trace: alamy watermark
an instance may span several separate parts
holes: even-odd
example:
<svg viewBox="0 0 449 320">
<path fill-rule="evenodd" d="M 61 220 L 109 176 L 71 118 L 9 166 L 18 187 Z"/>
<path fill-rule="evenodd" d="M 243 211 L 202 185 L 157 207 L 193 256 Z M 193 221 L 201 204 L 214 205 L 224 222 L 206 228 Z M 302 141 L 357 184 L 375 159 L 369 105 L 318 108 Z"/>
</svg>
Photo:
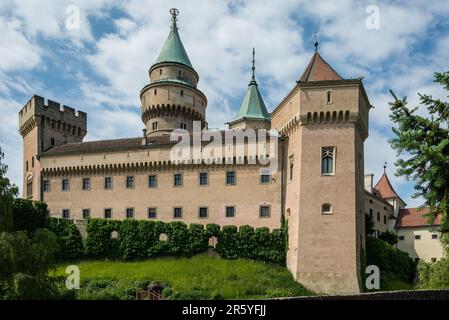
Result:
<svg viewBox="0 0 449 320">
<path fill-rule="evenodd" d="M 80 271 L 78 266 L 74 265 L 71 265 L 67 266 L 65 271 L 68 276 L 67 277 L 65 283 L 67 289 L 71 290 L 80 288 Z"/>
</svg>

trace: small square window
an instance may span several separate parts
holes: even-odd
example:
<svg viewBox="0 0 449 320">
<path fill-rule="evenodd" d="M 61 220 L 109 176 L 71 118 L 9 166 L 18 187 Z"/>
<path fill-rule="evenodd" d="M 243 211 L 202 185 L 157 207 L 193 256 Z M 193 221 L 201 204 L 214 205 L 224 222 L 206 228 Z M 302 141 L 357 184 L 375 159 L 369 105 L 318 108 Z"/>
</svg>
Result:
<svg viewBox="0 0 449 320">
<path fill-rule="evenodd" d="M 436 234 L 432 234 L 432 239 L 438 239 L 438 235 Z"/>
<path fill-rule="evenodd" d="M 126 218 L 130 219 L 134 218 L 134 208 L 127 208 L 126 211 Z"/>
<path fill-rule="evenodd" d="M 182 218 L 182 208 L 180 207 L 177 207 L 173 208 L 173 218 Z"/>
<path fill-rule="evenodd" d="M 151 219 L 155 219 L 157 216 L 157 212 L 156 208 L 152 207 L 154 208 L 148 208 L 148 218 Z"/>
<path fill-rule="evenodd" d="M 48 180 L 43 180 L 43 191 L 46 192 L 50 192 L 50 181 Z"/>
<path fill-rule="evenodd" d="M 261 205 L 263 206 L 260 206 L 260 217 L 263 218 L 269 218 L 270 216 L 270 206 L 265 205 Z"/>
<path fill-rule="evenodd" d="M 156 188 L 157 186 L 157 176 L 155 175 L 149 175 L 148 178 L 148 187 L 151 188 Z"/>
<path fill-rule="evenodd" d="M 402 235 L 398 237 L 399 242 L 400 241 L 402 241 L 406 238 Z"/>
<path fill-rule="evenodd" d="M 431 260 L 432 263 L 437 261 L 438 260 L 434 257 L 432 257 Z"/>
<path fill-rule="evenodd" d="M 83 189 L 85 191 L 90 190 L 90 178 L 83 178 L 82 183 L 82 191 Z"/>
<path fill-rule="evenodd" d="M 108 189 L 112 189 L 113 184 L 112 183 L 112 177 L 105 177 L 104 180 L 104 188 L 108 190 Z"/>
<path fill-rule="evenodd" d="M 199 210 L 199 218 L 208 218 L 208 208 L 206 207 L 200 207 Z"/>
<path fill-rule="evenodd" d="M 271 181 L 271 176 L 267 174 L 264 174 L 260 175 L 260 183 L 263 184 L 269 184 Z"/>
<path fill-rule="evenodd" d="M 174 174 L 174 185 L 175 187 L 182 186 L 183 184 L 183 178 L 181 173 L 177 173 L 179 174 Z"/>
<path fill-rule="evenodd" d="M 68 209 L 63 209 L 62 212 L 62 217 L 66 219 L 69 219 L 70 217 L 70 210 Z"/>
<path fill-rule="evenodd" d="M 331 214 L 333 213 L 332 209 L 332 205 L 328 203 L 326 203 L 322 205 L 321 212 L 323 214 Z"/>
<path fill-rule="evenodd" d="M 235 171 L 228 171 L 226 174 L 226 184 L 229 185 L 235 185 L 236 183 L 236 175 Z"/>
<path fill-rule="evenodd" d="M 420 240 L 421 239 L 421 235 L 415 235 L 415 240 Z"/>
<path fill-rule="evenodd" d="M 89 219 L 90 217 L 90 209 L 83 209 L 82 211 L 83 219 Z"/>
<path fill-rule="evenodd" d="M 226 217 L 228 218 L 235 217 L 235 206 L 226 206 Z"/>
<path fill-rule="evenodd" d="M 134 176 L 127 176 L 126 179 L 126 188 L 131 189 L 129 188 L 134 188 Z"/>
<path fill-rule="evenodd" d="M 200 186 L 204 186 L 208 185 L 208 173 L 206 172 L 201 172 L 199 175 L 199 182 Z"/>
<path fill-rule="evenodd" d="M 62 182 L 62 191 L 69 191 L 70 189 L 70 184 L 68 179 L 63 179 Z"/>
<path fill-rule="evenodd" d="M 108 208 L 104 209 L 104 217 L 105 219 L 109 219 L 112 218 L 112 210 L 111 208 Z"/>
</svg>

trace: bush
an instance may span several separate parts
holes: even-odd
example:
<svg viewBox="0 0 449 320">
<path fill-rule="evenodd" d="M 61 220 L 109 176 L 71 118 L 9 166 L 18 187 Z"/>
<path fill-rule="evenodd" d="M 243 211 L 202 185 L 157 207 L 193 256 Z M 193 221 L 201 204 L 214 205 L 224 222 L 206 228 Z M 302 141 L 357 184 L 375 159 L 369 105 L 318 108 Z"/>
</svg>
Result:
<svg viewBox="0 0 449 320">
<path fill-rule="evenodd" d="M 440 260 L 432 263 L 428 263 L 421 261 L 418 264 L 419 279 L 418 288 L 423 289 L 449 289 L 449 257 L 445 257 Z"/>
<path fill-rule="evenodd" d="M 26 231 L 31 233 L 38 229 L 46 228 L 48 225 L 48 219 L 47 206 L 45 203 L 18 198 L 15 198 L 12 203 L 13 219 L 13 231 Z"/>
<path fill-rule="evenodd" d="M 239 255 L 238 240 L 238 230 L 236 226 L 228 225 L 223 227 L 217 238 L 218 238 L 216 249 L 218 254 L 222 257 L 228 259 L 237 259 Z"/>
<path fill-rule="evenodd" d="M 95 258 L 115 258 L 119 256 L 119 242 L 118 238 L 120 237 L 121 221 L 117 220 L 99 219 L 90 219 L 87 226 L 86 250 L 86 254 L 90 257 Z M 117 238 L 113 238 L 113 232 L 117 232 Z"/>
<path fill-rule="evenodd" d="M 390 231 L 387 231 L 383 233 L 379 236 L 379 240 L 380 239 L 385 242 L 391 245 L 394 245 L 398 243 L 398 238 L 396 234 Z"/>
<path fill-rule="evenodd" d="M 381 287 L 385 287 L 389 281 L 396 279 L 410 284 L 413 283 L 416 273 L 416 266 L 415 264 L 408 254 L 377 238 L 367 237 L 366 242 L 366 265 L 375 265 L 379 267 L 381 275 L 380 279 L 381 281 Z"/>
<path fill-rule="evenodd" d="M 70 220 L 59 218 L 49 218 L 49 229 L 57 235 L 60 246 L 60 250 L 58 254 L 58 260 L 63 261 L 78 261 L 83 257 L 84 251 L 81 235 L 80 234 L 74 223 Z"/>
</svg>

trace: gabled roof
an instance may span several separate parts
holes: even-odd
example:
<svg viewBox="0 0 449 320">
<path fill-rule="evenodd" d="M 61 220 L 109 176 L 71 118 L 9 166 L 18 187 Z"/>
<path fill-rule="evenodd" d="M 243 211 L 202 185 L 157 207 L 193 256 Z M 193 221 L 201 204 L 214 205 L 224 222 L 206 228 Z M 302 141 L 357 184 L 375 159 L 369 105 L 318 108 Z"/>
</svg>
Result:
<svg viewBox="0 0 449 320">
<path fill-rule="evenodd" d="M 380 179 L 374 187 L 374 188 L 381 197 L 385 199 L 390 198 L 396 198 L 394 197 L 400 198 L 396 192 L 395 191 L 390 182 L 386 173 L 384 171 L 384 173 Z"/>
<path fill-rule="evenodd" d="M 173 22 L 170 32 L 166 41 L 155 63 L 155 64 L 165 62 L 173 62 L 183 64 L 193 69 L 192 65 L 185 49 L 180 38 L 176 22 Z"/>
<path fill-rule="evenodd" d="M 432 224 L 429 224 L 427 218 L 422 216 L 430 212 L 430 208 L 423 208 L 422 210 L 418 210 L 418 208 L 406 208 L 401 210 L 400 208 L 395 228 L 408 227 L 434 226 L 441 225 L 441 215 L 438 215 Z"/>
<path fill-rule="evenodd" d="M 302 75 L 299 80 L 299 82 L 319 81 L 330 80 L 343 80 L 343 78 L 323 59 L 320 54 L 316 51 L 312 57 L 307 67 Z"/>
</svg>

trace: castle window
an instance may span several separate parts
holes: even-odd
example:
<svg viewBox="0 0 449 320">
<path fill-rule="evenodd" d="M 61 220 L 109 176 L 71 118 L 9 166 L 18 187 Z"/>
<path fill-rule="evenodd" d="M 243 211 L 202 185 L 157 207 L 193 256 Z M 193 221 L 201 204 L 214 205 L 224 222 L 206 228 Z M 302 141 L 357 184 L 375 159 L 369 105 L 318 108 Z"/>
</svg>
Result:
<svg viewBox="0 0 449 320">
<path fill-rule="evenodd" d="M 157 89 L 154 89 L 154 95 L 157 95 Z"/>
<path fill-rule="evenodd" d="M 104 180 L 104 189 L 109 190 L 107 189 L 112 189 L 113 185 L 112 177 L 105 177 Z"/>
<path fill-rule="evenodd" d="M 373 217 L 373 210 L 371 209 L 369 209 L 369 214 L 372 219 Z"/>
<path fill-rule="evenodd" d="M 182 207 L 176 207 L 174 208 L 173 209 L 173 218 L 182 218 Z"/>
<path fill-rule="evenodd" d="M 62 191 L 69 191 L 70 189 L 70 184 L 68 179 L 63 179 L 62 182 Z"/>
<path fill-rule="evenodd" d="M 289 181 L 292 181 L 294 177 L 294 159 L 293 155 L 290 155 L 289 158 Z"/>
<path fill-rule="evenodd" d="M 178 76 L 181 76 L 182 75 L 182 71 L 180 70 L 178 70 Z"/>
<path fill-rule="evenodd" d="M 33 189 L 33 185 L 32 180 L 28 182 L 27 183 L 27 198 L 29 199 L 33 197 L 33 193 L 32 195 Z"/>
<path fill-rule="evenodd" d="M 159 69 L 159 72 L 161 76 L 162 74 L 162 69 Z"/>
<path fill-rule="evenodd" d="M 105 208 L 104 211 L 104 218 L 107 219 L 111 219 L 112 217 L 112 208 Z"/>
<path fill-rule="evenodd" d="M 153 219 L 157 217 L 157 209 L 154 207 L 150 208 L 148 208 L 148 217 L 149 219 Z"/>
<path fill-rule="evenodd" d="M 157 130 L 158 128 L 158 123 L 157 122 L 153 122 L 152 124 L 152 128 L 153 130 Z"/>
<path fill-rule="evenodd" d="M 332 92 L 331 90 L 327 90 L 326 93 L 326 98 L 327 104 L 331 104 L 332 102 Z"/>
<path fill-rule="evenodd" d="M 206 207 L 200 207 L 199 210 L 199 218 L 208 218 L 208 208 Z"/>
<path fill-rule="evenodd" d="M 62 218 L 69 219 L 70 217 L 70 210 L 68 209 L 63 209 L 62 212 Z"/>
<path fill-rule="evenodd" d="M 226 217 L 228 218 L 235 217 L 235 206 L 226 206 Z"/>
<path fill-rule="evenodd" d="M 398 237 L 399 242 L 400 241 L 402 241 L 406 238 L 402 235 Z"/>
<path fill-rule="evenodd" d="M 322 147 L 321 150 L 321 171 L 322 175 L 333 175 L 334 173 L 335 159 L 335 147 Z"/>
<path fill-rule="evenodd" d="M 415 240 L 420 240 L 421 239 L 421 235 L 415 235 Z"/>
<path fill-rule="evenodd" d="M 126 179 L 126 188 L 134 188 L 134 176 L 127 176 Z"/>
<path fill-rule="evenodd" d="M 148 187 L 151 188 L 156 188 L 157 186 L 157 176 L 155 175 L 149 175 L 148 178 Z"/>
<path fill-rule="evenodd" d="M 199 184 L 200 186 L 204 186 L 208 185 L 208 173 L 206 172 L 200 172 L 199 175 Z"/>
<path fill-rule="evenodd" d="M 377 218 L 376 216 L 378 223 L 380 220 L 380 214 L 381 213 L 377 212 Z"/>
<path fill-rule="evenodd" d="M 90 209 L 83 209 L 82 212 L 83 219 L 89 219 L 90 217 Z"/>
<path fill-rule="evenodd" d="M 438 235 L 436 234 L 432 234 L 432 239 L 438 239 Z"/>
<path fill-rule="evenodd" d="M 270 211 L 270 206 L 268 205 L 261 205 L 259 209 L 259 214 L 260 218 L 269 218 L 271 214 Z"/>
<path fill-rule="evenodd" d="M 324 214 L 330 214 L 334 213 L 332 211 L 332 205 L 328 203 L 326 203 L 322 205 L 321 209 L 321 213 Z"/>
<path fill-rule="evenodd" d="M 260 183 L 263 184 L 269 184 L 271 181 L 271 175 L 266 174 L 262 174 L 261 176 L 260 174 Z"/>
<path fill-rule="evenodd" d="M 51 146 L 54 146 L 55 144 L 55 139 L 53 138 L 51 138 L 50 142 Z"/>
<path fill-rule="evenodd" d="M 234 171 L 227 171 L 226 174 L 226 185 L 235 185 L 236 183 L 236 172 Z"/>
<path fill-rule="evenodd" d="M 26 161 L 26 171 L 30 170 L 29 169 L 28 161 Z"/>
<path fill-rule="evenodd" d="M 183 122 L 181 122 L 180 125 L 181 129 L 187 130 L 187 124 Z"/>
<path fill-rule="evenodd" d="M 50 181 L 48 180 L 43 180 L 43 192 L 50 192 Z"/>
<path fill-rule="evenodd" d="M 438 260 L 434 257 L 432 257 L 431 260 L 432 263 L 437 261 Z"/>
<path fill-rule="evenodd" d="M 32 164 L 31 165 L 33 169 L 34 167 L 34 156 L 32 156 Z"/>
<path fill-rule="evenodd" d="M 127 219 L 131 219 L 134 218 L 134 208 L 127 208 L 126 211 L 126 217 Z"/>
<path fill-rule="evenodd" d="M 182 97 L 184 93 L 182 89 L 180 92 L 180 93 Z"/>
<path fill-rule="evenodd" d="M 82 189 L 83 191 L 87 191 L 90 190 L 90 178 L 83 178 L 82 183 Z"/>
<path fill-rule="evenodd" d="M 385 214 L 383 217 L 383 222 L 386 226 L 387 222 L 387 217 Z"/>
<path fill-rule="evenodd" d="M 182 186 L 183 184 L 183 178 L 181 173 L 177 173 L 179 174 L 174 174 L 174 185 L 175 187 Z"/>
</svg>

